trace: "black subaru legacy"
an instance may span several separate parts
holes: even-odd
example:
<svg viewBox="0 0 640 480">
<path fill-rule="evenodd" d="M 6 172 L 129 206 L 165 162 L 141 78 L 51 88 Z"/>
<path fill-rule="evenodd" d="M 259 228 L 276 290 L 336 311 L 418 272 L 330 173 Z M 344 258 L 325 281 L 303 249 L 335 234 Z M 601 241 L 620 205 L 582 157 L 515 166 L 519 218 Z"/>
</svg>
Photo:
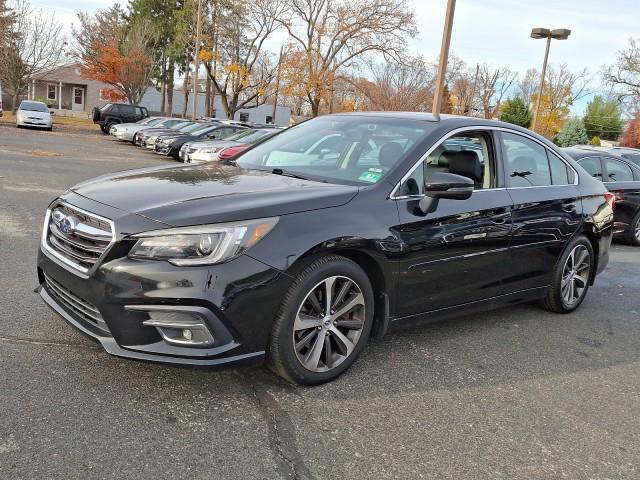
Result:
<svg viewBox="0 0 640 480">
<path fill-rule="evenodd" d="M 535 299 L 557 314 L 572 312 L 580 305 L 597 274 L 607 265 L 613 225 L 612 196 L 602 184 L 544 138 L 513 125 L 481 119 L 411 113 L 356 113 L 324 116 L 293 127 L 242 153 L 232 165 L 211 164 L 143 169 L 109 175 L 81 183 L 53 201 L 47 209 L 38 261 L 39 292 L 45 302 L 70 324 L 100 342 L 108 352 L 118 356 L 176 364 L 211 366 L 263 361 L 288 381 L 316 385 L 339 376 L 355 361 L 371 336 L 379 337 L 396 328 Z"/>
</svg>

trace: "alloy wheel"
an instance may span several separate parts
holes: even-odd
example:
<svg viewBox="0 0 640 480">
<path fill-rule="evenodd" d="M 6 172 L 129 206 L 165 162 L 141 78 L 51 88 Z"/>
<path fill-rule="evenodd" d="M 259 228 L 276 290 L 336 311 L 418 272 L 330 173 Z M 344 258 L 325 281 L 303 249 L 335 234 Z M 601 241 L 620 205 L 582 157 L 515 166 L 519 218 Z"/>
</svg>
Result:
<svg viewBox="0 0 640 480">
<path fill-rule="evenodd" d="M 585 245 L 579 244 L 572 249 L 565 263 L 562 276 L 561 289 L 561 293 L 563 301 L 567 307 L 572 307 L 581 300 L 586 290 L 588 284 L 591 267 L 591 262 L 590 253 Z"/>
<path fill-rule="evenodd" d="M 638 241 L 640 241 L 640 217 L 638 217 L 638 219 L 635 224 L 635 231 L 634 229 L 635 236 Z"/>
<path fill-rule="evenodd" d="M 344 276 L 333 276 L 327 278 L 315 286 L 307 293 L 296 314 L 293 330 L 293 343 L 296 356 L 303 367 L 314 372 L 324 372 L 334 369 L 346 360 L 354 350 L 361 336 L 365 322 L 365 300 L 362 290 L 354 280 Z"/>
</svg>

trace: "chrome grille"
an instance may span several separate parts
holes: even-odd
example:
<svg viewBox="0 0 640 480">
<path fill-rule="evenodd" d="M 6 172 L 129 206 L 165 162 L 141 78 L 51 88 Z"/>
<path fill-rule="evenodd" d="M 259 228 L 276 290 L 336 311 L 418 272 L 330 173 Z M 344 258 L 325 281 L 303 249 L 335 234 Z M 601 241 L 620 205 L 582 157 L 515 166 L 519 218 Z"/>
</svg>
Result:
<svg viewBox="0 0 640 480">
<path fill-rule="evenodd" d="M 47 291 L 51 294 L 65 307 L 83 320 L 93 325 L 105 333 L 110 334 L 109 328 L 103 319 L 101 314 L 95 306 L 71 292 L 71 291 L 52 278 L 45 274 L 45 280 Z"/>
<path fill-rule="evenodd" d="M 66 204 L 58 204 L 52 208 L 48 217 L 48 223 L 46 227 L 44 239 L 46 248 L 64 261 L 82 272 L 86 272 L 98 262 L 113 240 L 113 229 L 111 223 L 107 220 Z"/>
</svg>

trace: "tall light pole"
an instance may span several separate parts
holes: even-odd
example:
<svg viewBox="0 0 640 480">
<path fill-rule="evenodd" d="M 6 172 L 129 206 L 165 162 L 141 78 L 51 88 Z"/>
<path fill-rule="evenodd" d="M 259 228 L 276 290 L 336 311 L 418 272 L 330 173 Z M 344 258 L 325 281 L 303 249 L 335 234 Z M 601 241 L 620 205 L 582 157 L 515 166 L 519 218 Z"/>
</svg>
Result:
<svg viewBox="0 0 640 480">
<path fill-rule="evenodd" d="M 196 25 L 195 57 L 194 61 L 195 65 L 194 77 L 193 82 L 193 93 L 192 120 L 196 120 L 197 107 L 198 87 L 198 76 L 200 64 L 199 59 L 200 38 L 201 8 L 202 0 L 198 0 L 197 18 Z"/>
<path fill-rule="evenodd" d="M 442 106 L 444 84 L 445 80 L 449 49 L 453 22 L 455 9 L 455 4 L 456 0 L 448 0 L 444 27 L 438 68 L 432 110 L 432 114 L 437 117 L 440 113 Z"/>
<path fill-rule="evenodd" d="M 550 45 L 552 39 L 562 40 L 566 40 L 572 32 L 568 29 L 554 29 L 552 30 L 544 28 L 533 28 L 530 37 L 536 39 L 541 39 L 545 38 L 547 39 L 545 52 L 539 88 L 537 97 L 532 126 L 532 130 L 535 131 L 537 124 L 543 91 Z"/>
</svg>

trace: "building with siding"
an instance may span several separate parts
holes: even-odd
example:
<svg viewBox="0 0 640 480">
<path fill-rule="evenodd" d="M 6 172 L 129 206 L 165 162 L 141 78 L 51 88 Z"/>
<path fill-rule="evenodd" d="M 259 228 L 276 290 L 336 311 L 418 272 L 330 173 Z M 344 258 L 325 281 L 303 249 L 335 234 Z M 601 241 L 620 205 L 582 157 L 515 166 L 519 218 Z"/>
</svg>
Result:
<svg viewBox="0 0 640 480">
<path fill-rule="evenodd" d="M 59 67 L 34 77 L 29 84 L 27 99 L 33 100 L 37 98 L 42 99 L 59 114 L 66 115 L 89 115 L 95 107 L 100 107 L 110 102 L 105 97 L 105 93 L 114 88 L 109 85 L 95 80 L 84 78 L 81 73 L 80 65 L 72 64 Z M 273 123 L 283 126 L 289 126 L 291 117 L 291 111 L 289 107 L 278 106 L 273 119 L 273 105 L 266 104 L 240 110 L 235 114 L 234 119 L 253 123 Z M 185 90 L 175 89 L 173 96 L 172 112 L 167 112 L 166 115 L 181 116 L 185 110 L 187 118 L 191 116 L 193 104 L 190 91 L 185 109 Z M 151 85 L 146 91 L 139 105 L 145 107 L 153 114 L 159 114 L 161 109 L 161 92 Z M 220 97 L 215 95 L 214 101 L 213 118 L 226 118 Z M 205 113 L 205 96 L 203 92 L 198 95 L 196 111 L 196 116 L 203 117 Z"/>
</svg>

